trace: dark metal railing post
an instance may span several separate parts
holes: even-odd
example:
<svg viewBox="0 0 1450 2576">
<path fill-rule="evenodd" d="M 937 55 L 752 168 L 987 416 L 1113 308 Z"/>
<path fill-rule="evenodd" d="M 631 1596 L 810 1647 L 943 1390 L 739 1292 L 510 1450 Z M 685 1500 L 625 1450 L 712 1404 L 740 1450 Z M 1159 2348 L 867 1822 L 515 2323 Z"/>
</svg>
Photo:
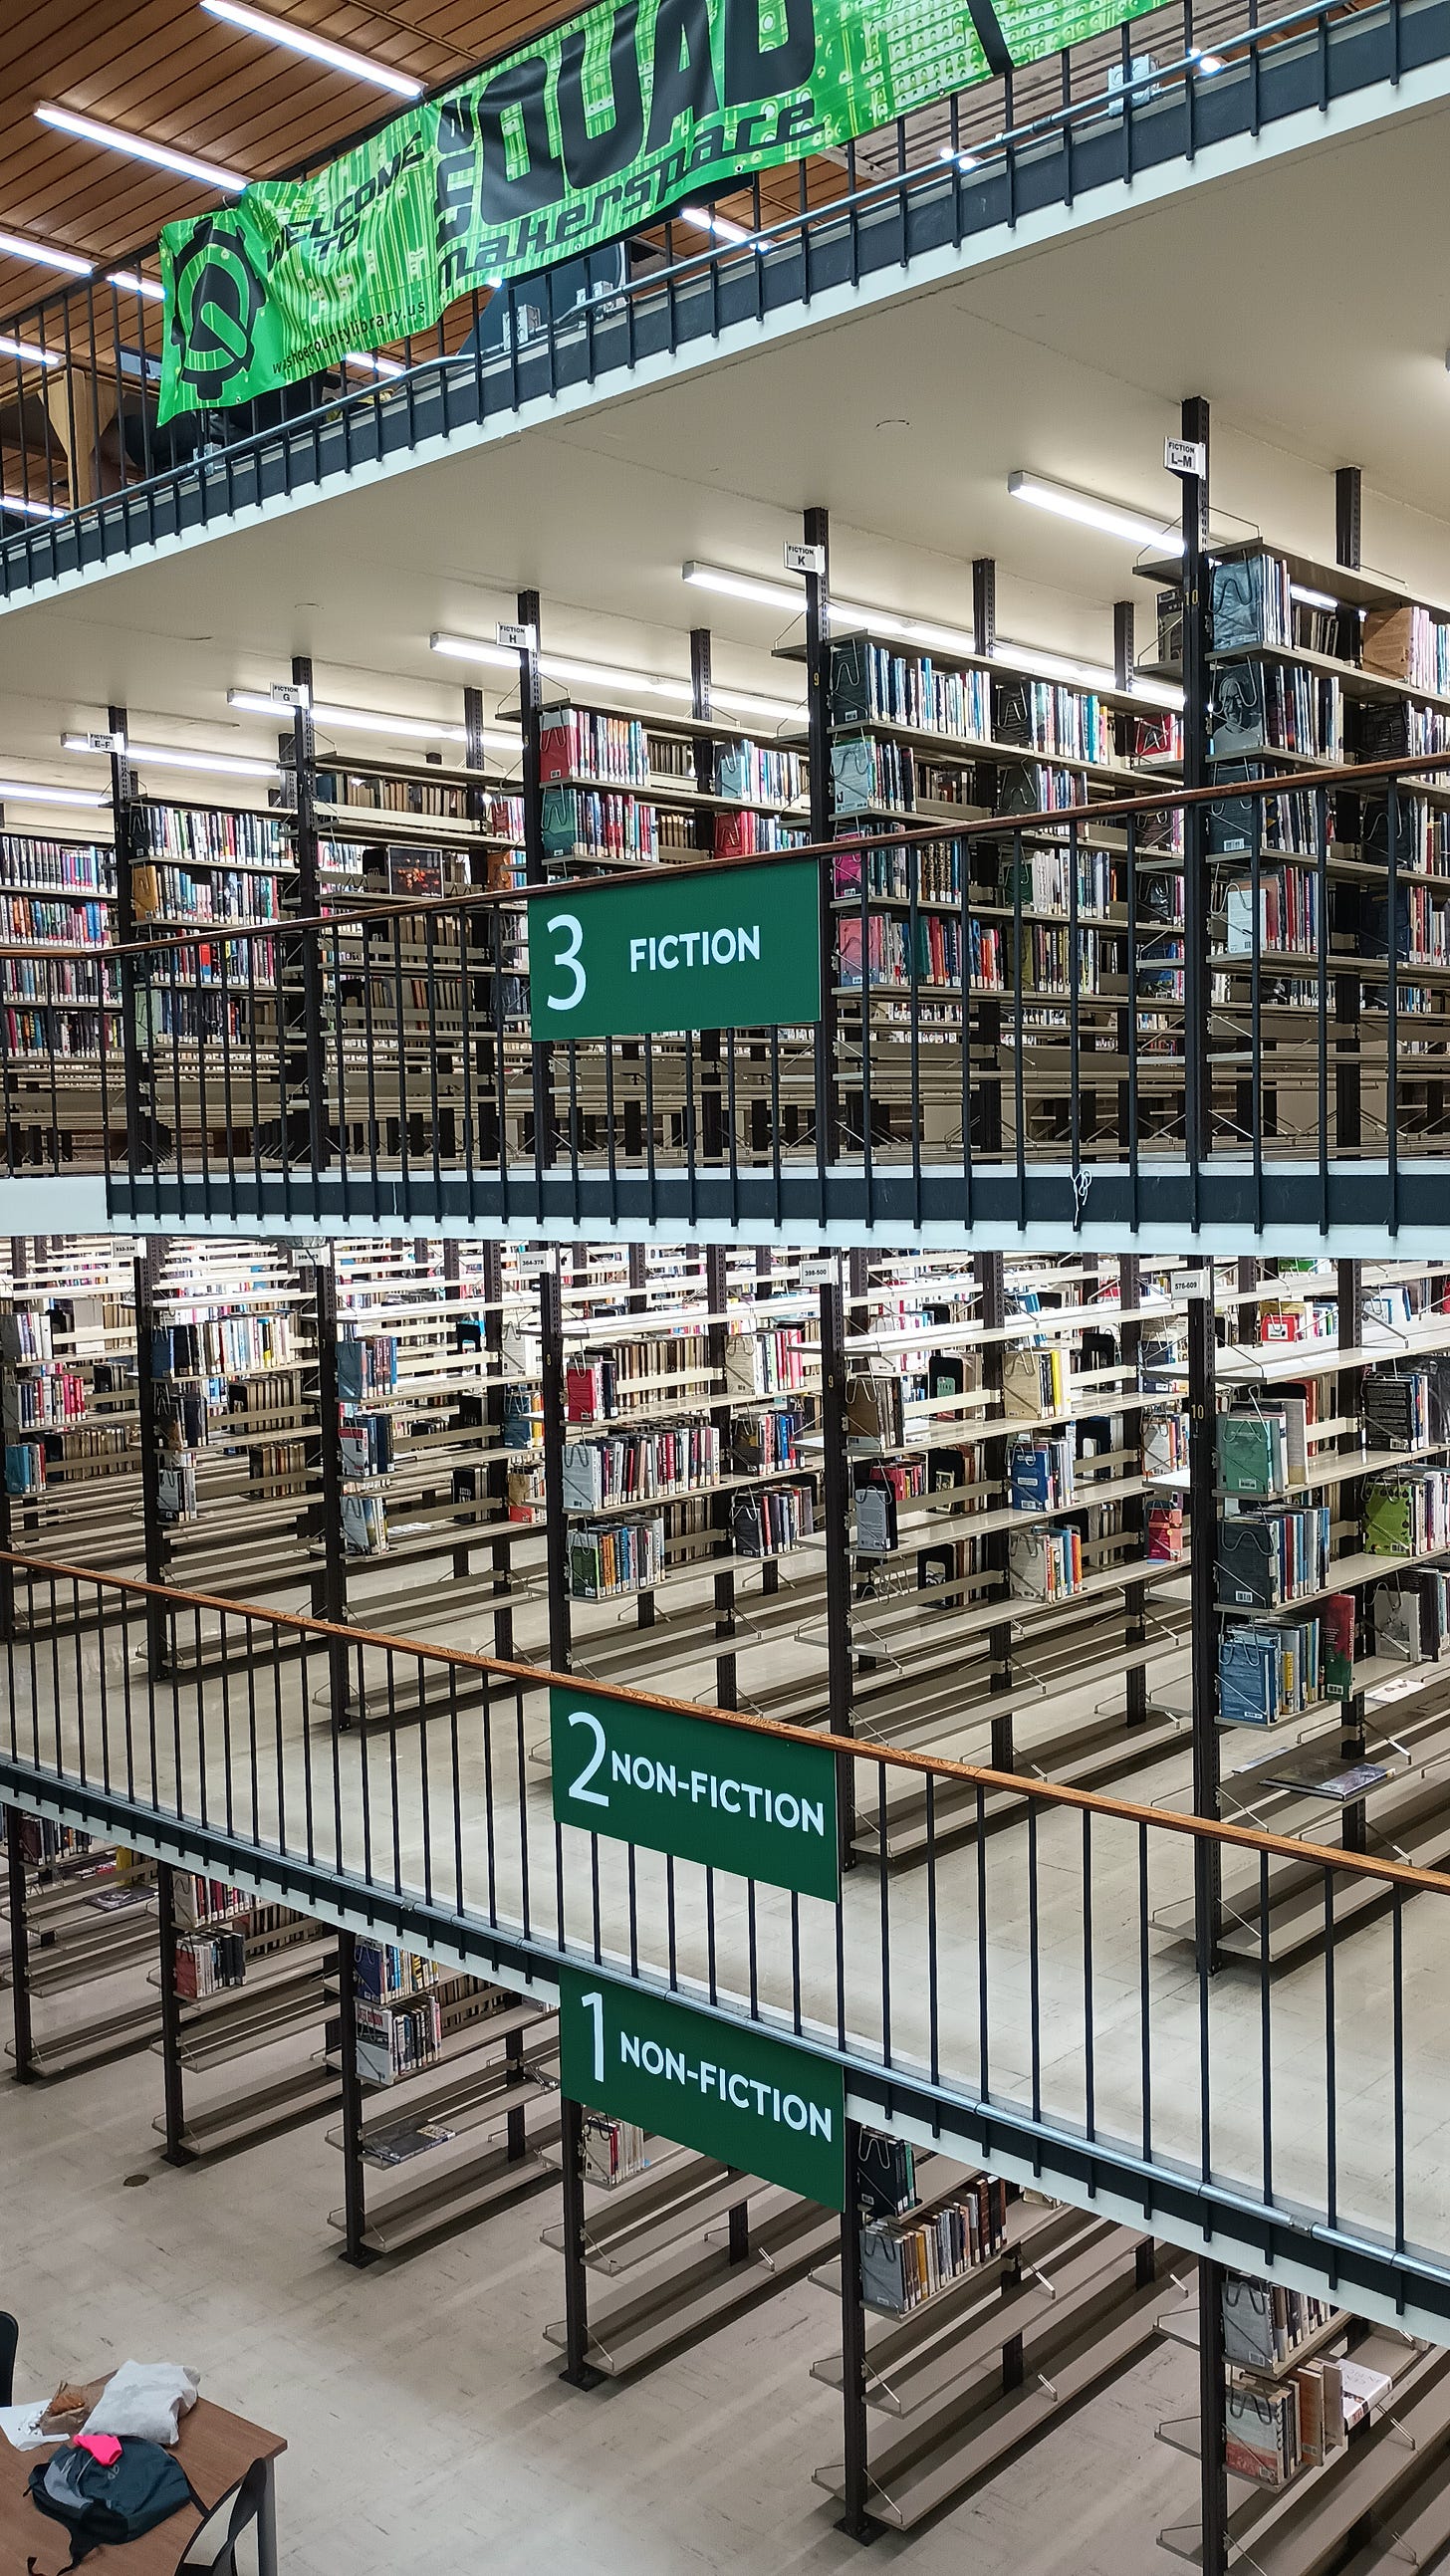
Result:
<svg viewBox="0 0 1450 2576">
<path fill-rule="evenodd" d="M 831 759 L 831 628 L 828 512 L 813 506 L 804 512 L 803 539 L 807 555 L 805 590 L 810 837 L 814 844 L 826 844 L 833 836 L 834 801 Z M 815 1044 L 815 1110 L 817 1167 L 821 1197 L 820 1219 L 825 1222 L 829 1170 L 841 1151 L 834 960 L 833 870 L 829 859 L 818 859 L 822 984 L 821 1016 Z"/>
<path fill-rule="evenodd" d="M 1224 2266 L 1201 2255 L 1198 2262 L 1201 2551 L 1198 2563 L 1206 2576 L 1227 2576 L 1229 2564 L 1229 2537 L 1226 2451 L 1226 2377 L 1223 2314 Z"/>
<path fill-rule="evenodd" d="M 723 1035 L 717 1028 L 700 1032 L 699 1044 L 701 1068 L 700 1145 L 703 1162 L 714 1165 L 721 1161 L 724 1148 L 724 1125 L 721 1074 Z M 697 725 L 711 720 L 712 640 L 709 628 L 695 628 L 690 633 L 692 716 Z M 694 738 L 693 763 L 696 789 L 703 794 L 712 794 L 717 781 L 717 739 L 703 732 Z M 695 846 L 703 852 L 714 852 L 716 819 L 714 808 L 705 806 L 697 810 L 694 827 Z"/>
<path fill-rule="evenodd" d="M 338 2258 L 358 2268 L 366 2265 L 372 2258 L 363 2241 L 366 2225 L 365 2178 L 362 2150 L 363 2099 L 357 2052 L 356 1935 L 344 1927 L 338 1933 L 339 2034 L 342 2145 L 344 2172 L 344 2242 Z"/>
<path fill-rule="evenodd" d="M 129 1161 L 132 1167 L 157 1166 L 159 1158 L 150 1073 L 154 1031 L 151 1025 L 149 999 L 145 1001 L 146 1033 L 144 1064 L 141 1031 L 143 999 L 150 981 L 149 965 L 132 954 L 144 936 L 137 924 L 134 899 L 135 845 L 135 781 L 125 749 L 112 750 L 110 761 L 116 879 L 116 922 L 124 1108 Z M 111 735 L 124 745 L 127 726 L 126 709 L 112 704 L 106 718 Z"/>
<path fill-rule="evenodd" d="M 984 1342 L 982 1353 L 982 1388 L 996 1399 L 996 1411 L 986 1418 L 988 1485 L 999 1484 L 1005 1491 L 1007 1447 L 1012 1435 L 1001 1414 L 1004 1344 L 999 1337 Z M 972 1266 L 979 1291 L 978 1318 L 986 1334 L 998 1337 L 1005 1323 L 1005 1261 L 1001 1252 L 975 1254 Z M 1005 1618 L 989 1627 L 987 1641 L 991 1694 L 1000 1699 L 1011 1692 L 1013 1633 L 1009 1601 Z M 993 1768 L 1011 1771 L 1015 1766 L 1013 1716 L 1010 1707 L 991 1717 L 990 1755 Z M 1005 1530 L 995 1530 L 984 1541 L 988 1560 L 1006 1602 L 1009 1538 Z"/>
<path fill-rule="evenodd" d="M 341 1429 L 338 1360 L 338 1316 L 336 1276 L 330 1256 L 314 1261 L 310 1274 L 316 1336 L 319 1437 L 319 1472 L 323 1553 L 321 1565 L 312 1582 L 313 1613 L 341 1628 L 347 1621 L 347 1579 L 343 1516 Z M 327 1662 L 331 1721 L 336 1728 L 349 1723 L 349 1674 L 347 1640 L 335 1636 L 328 1640 Z"/>
<path fill-rule="evenodd" d="M 544 844 L 540 728 L 542 688 L 539 660 L 540 601 L 537 592 L 525 591 L 518 595 L 518 623 L 529 639 L 519 646 L 519 684 L 526 881 L 531 888 L 543 886 L 548 877 Z M 536 1043 L 531 1050 L 534 1147 L 538 1217 L 542 1218 L 542 1174 L 554 1161 L 556 1146 L 551 1046 Z"/>
<path fill-rule="evenodd" d="M 825 1559 L 828 1686 L 827 1721 L 831 1733 L 848 1737 L 852 1732 L 852 1665 L 850 1619 L 850 1501 L 846 1438 L 846 1350 L 843 1294 L 839 1276 L 819 1290 L 822 1394 L 821 1403 L 823 1458 L 822 1488 Z M 855 1812 L 855 1758 L 843 1755 L 838 1761 L 837 1801 L 841 1864 L 844 1869 L 854 1862 Z"/>
<path fill-rule="evenodd" d="M 589 2344 L 584 2165 L 584 2113 L 581 2105 L 566 2095 L 561 2095 L 561 2194 L 566 2323 L 566 2363 L 559 2376 L 569 2384 L 586 2391 L 598 2385 L 603 2375 L 587 2361 Z"/>
<path fill-rule="evenodd" d="M 1208 783 L 1211 610 L 1211 569 L 1206 552 L 1209 532 L 1208 465 L 1209 407 L 1203 397 L 1189 397 L 1182 406 L 1182 439 L 1202 453 L 1202 469 L 1182 473 L 1183 579 L 1183 777 L 1186 790 L 1199 789 Z M 1211 978 L 1209 967 L 1209 892 L 1204 808 L 1191 802 L 1184 813 L 1184 994 L 1185 1139 L 1193 1227 L 1199 1222 L 1201 1168 L 1210 1153 L 1212 1137 L 1211 1090 L 1208 1055 Z"/>
<path fill-rule="evenodd" d="M 175 2166 L 184 2163 L 184 2100 L 181 2043 L 180 2005 L 177 1990 L 177 1931 L 175 1897 L 175 1870 L 164 1862 L 158 1865 L 158 1910 L 161 2054 L 163 2068 L 164 2160 Z"/>
<path fill-rule="evenodd" d="M 854 2120 L 845 2121 L 845 2193 L 840 2228 L 842 2388 L 844 2469 L 843 2510 L 837 2528 L 855 2540 L 873 2538 L 875 2527 L 868 2512 L 869 2478 L 865 2325 L 861 2270 L 861 2209 L 859 2195 L 860 2127 Z"/>
<path fill-rule="evenodd" d="M 301 940 L 302 1069 L 306 1087 L 305 1107 L 294 1123 L 291 1113 L 284 1111 L 287 1158 L 292 1161 L 292 1135 L 312 1172 L 314 1213 L 320 1214 L 320 1175 L 328 1159 L 328 1094 L 320 931 L 304 929 Z M 303 923 L 318 922 L 322 909 L 317 813 L 316 738 L 312 705 L 313 669 L 310 657 L 296 656 L 291 665 L 292 684 L 302 693 L 294 707 L 292 754 L 294 794 L 294 831 L 299 916 Z"/>
<path fill-rule="evenodd" d="M 1188 1368 L 1192 1721 L 1194 1814 L 1217 1821 L 1219 1815 L 1218 1654 L 1217 1589 L 1216 1384 L 1213 1270 L 1206 1267 L 1203 1290 L 1188 1297 Z M 1200 1977 L 1215 1972 L 1221 1927 L 1221 1848 L 1215 1840 L 1195 1839 L 1195 1952 Z"/>
<path fill-rule="evenodd" d="M 147 1583 L 162 1584 L 166 1579 L 166 1543 L 160 1513 L 161 1442 L 155 1361 L 158 1324 L 155 1286 L 167 1247 L 160 1236 L 145 1237 L 134 1269 L 137 1363 L 138 1415 L 144 1562 Z M 154 1679 L 169 1666 L 170 1613 L 165 1603 L 148 1593 L 145 1608 L 148 1670 Z"/>
<path fill-rule="evenodd" d="M 557 1258 L 546 1261 L 539 1278 L 542 1428 L 545 1498 L 549 1656 L 554 1671 L 568 1671 L 571 1651 L 571 1623 L 568 1586 L 569 1566 L 568 1526 L 564 1513 L 565 1371 L 560 1273 Z"/>
<path fill-rule="evenodd" d="M 12 1807 L 5 1809 L 5 1823 L 9 1921 L 9 1975 L 12 1994 L 14 2081 L 25 2084 L 34 2080 L 33 2041 L 29 1955 L 28 1893 L 25 1860 L 21 1838 L 22 1810 Z"/>
</svg>

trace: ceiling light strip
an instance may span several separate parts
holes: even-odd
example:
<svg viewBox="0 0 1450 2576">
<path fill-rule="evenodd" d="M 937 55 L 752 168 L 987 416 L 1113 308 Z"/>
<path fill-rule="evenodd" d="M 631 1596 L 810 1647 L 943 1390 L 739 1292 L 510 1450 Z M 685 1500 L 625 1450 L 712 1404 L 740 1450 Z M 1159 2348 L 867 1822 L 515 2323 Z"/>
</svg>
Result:
<svg viewBox="0 0 1450 2576">
<path fill-rule="evenodd" d="M 423 82 L 318 35 L 292 21 L 279 19 L 237 0 L 199 0 L 206 14 L 363 82 L 378 86 L 409 102 L 423 95 Z"/>
<path fill-rule="evenodd" d="M 59 106 L 43 102 L 34 111 L 38 119 L 54 129 L 123 155 L 192 179 L 223 194 L 239 194 L 249 183 L 244 177 L 198 157 Z"/>
</svg>

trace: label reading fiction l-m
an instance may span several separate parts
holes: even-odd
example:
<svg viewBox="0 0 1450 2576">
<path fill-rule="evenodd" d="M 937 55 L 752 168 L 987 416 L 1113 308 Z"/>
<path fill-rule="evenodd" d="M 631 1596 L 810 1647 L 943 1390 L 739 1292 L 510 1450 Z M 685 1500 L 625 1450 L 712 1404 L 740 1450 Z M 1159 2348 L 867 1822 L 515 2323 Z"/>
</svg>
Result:
<svg viewBox="0 0 1450 2576">
<path fill-rule="evenodd" d="M 731 2024 L 649 1991 L 617 1984 L 561 1964 L 559 1971 L 561 2078 L 564 2094 L 611 2117 L 621 2118 L 833 2209 L 844 2206 L 844 2073 L 840 2066 L 747 2027 Z"/>
<path fill-rule="evenodd" d="M 835 1756 L 789 1739 L 557 1684 L 549 1692 L 554 1817 L 584 1829 L 834 1902 L 839 1898 Z"/>
<path fill-rule="evenodd" d="M 686 1030 L 817 1024 L 821 1013 L 821 954 L 818 876 L 813 861 L 787 861 L 703 871 L 646 870 L 646 882 L 605 885 L 536 897 L 528 902 L 531 1036 L 538 1041 L 643 1035 Z"/>
</svg>

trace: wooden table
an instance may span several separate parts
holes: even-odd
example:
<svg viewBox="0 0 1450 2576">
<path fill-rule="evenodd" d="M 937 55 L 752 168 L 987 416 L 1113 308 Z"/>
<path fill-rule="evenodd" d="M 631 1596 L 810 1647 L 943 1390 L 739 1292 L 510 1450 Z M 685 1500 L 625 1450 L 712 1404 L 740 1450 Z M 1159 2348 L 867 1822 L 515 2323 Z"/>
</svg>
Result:
<svg viewBox="0 0 1450 2576">
<path fill-rule="evenodd" d="M 257 2521 L 258 2576 L 278 2576 L 274 2481 L 276 2460 L 287 2447 L 285 2440 L 202 2398 L 181 2420 L 175 2455 L 209 2513 L 233 2492 L 257 2461 L 264 2464 L 263 2490 Z M 43 2451 L 17 2452 L 0 2436 L 0 2568 L 9 2576 L 33 2561 L 37 2576 L 58 2576 L 69 2560 L 70 2540 L 65 2526 L 38 2512 L 27 2491 L 31 2467 L 54 2455 Z M 97 2576 L 173 2576 L 205 2517 L 188 2504 L 137 2540 L 93 2550 L 84 2565 Z M 104 2380 L 90 2384 L 91 2396 L 99 2395 Z"/>
</svg>

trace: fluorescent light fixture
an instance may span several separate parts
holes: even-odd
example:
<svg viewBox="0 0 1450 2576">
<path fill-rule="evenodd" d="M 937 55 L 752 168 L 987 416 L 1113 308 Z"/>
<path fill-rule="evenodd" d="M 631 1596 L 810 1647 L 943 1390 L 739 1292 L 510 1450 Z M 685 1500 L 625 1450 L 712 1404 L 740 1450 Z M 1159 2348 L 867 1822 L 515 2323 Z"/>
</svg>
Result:
<svg viewBox="0 0 1450 2576">
<path fill-rule="evenodd" d="M 607 694 L 620 691 L 654 697 L 688 709 L 694 702 L 689 682 L 544 652 L 540 656 L 540 669 L 549 679 Z M 795 720 L 801 714 L 801 705 L 712 683 L 711 698 L 713 706 L 749 719 L 775 723 Z M 518 655 L 514 649 L 478 639 L 436 632 L 430 639 L 431 649 L 439 654 L 517 673 Z"/>
<path fill-rule="evenodd" d="M 396 378 L 406 374 L 406 368 L 401 362 L 360 352 L 350 352 L 345 355 L 343 363 L 347 367 L 359 372 L 382 378 Z"/>
<path fill-rule="evenodd" d="M 55 248 L 38 245 L 8 231 L 0 230 L 0 255 L 51 267 L 68 274 L 83 277 L 93 274 L 94 264 L 75 254 Z"/>
<path fill-rule="evenodd" d="M 1181 551 L 1182 538 L 1165 519 L 1020 469 L 1007 475 L 1007 490 L 1011 496 L 1053 514 L 1079 522 L 1140 545 L 1157 545 L 1168 551 Z"/>
<path fill-rule="evenodd" d="M 463 743 L 466 739 L 465 727 L 458 724 L 313 702 L 312 709 L 314 724 L 328 730 L 353 730 L 402 740 Z M 264 692 L 231 687 L 227 693 L 227 704 L 240 712 L 285 720 L 290 710 L 278 705 Z"/>
<path fill-rule="evenodd" d="M 938 157 L 943 163 L 952 164 L 964 172 L 974 170 L 980 166 L 978 156 L 969 151 L 954 151 L 949 144 L 939 147 Z"/>
<path fill-rule="evenodd" d="M 1189 58 L 1202 75 L 1211 75 L 1223 70 L 1225 66 L 1221 57 L 1197 47 L 1189 48 Z"/>
<path fill-rule="evenodd" d="M 1291 580 L 1290 585 L 1290 595 L 1293 602 L 1329 612 L 1337 612 L 1342 604 L 1337 597 Z"/>
<path fill-rule="evenodd" d="M 239 193 L 249 184 L 244 177 L 191 155 L 61 107 L 43 103 L 34 110 L 39 120 L 57 130 L 196 181 L 223 194 Z"/>
<path fill-rule="evenodd" d="M 52 806 L 94 809 L 110 803 L 109 792 L 0 779 L 0 802 L 29 802 Z"/>
<path fill-rule="evenodd" d="M 206 13 L 364 82 L 371 83 L 409 101 L 422 95 L 424 84 L 412 77 L 323 38 L 289 20 L 281 20 L 234 0 L 199 0 Z"/>
<path fill-rule="evenodd" d="M 142 768 L 164 766 L 205 774 L 236 777 L 274 783 L 282 777 L 277 763 L 238 754 L 223 754 L 172 747 L 145 745 L 128 740 L 123 756 L 129 765 Z M 87 735 L 66 733 L 61 736 L 62 748 L 69 752 L 97 756 Z"/>
<path fill-rule="evenodd" d="M 164 287 L 158 282 L 147 279 L 132 271 L 108 272 L 107 282 L 118 288 L 132 292 L 144 301 L 160 303 L 164 301 Z"/>
<path fill-rule="evenodd" d="M 48 351 L 34 344 L 0 336 L 0 355 L 14 358 L 23 362 L 48 367 L 64 366 L 64 357 L 58 353 Z"/>
<path fill-rule="evenodd" d="M 710 209 L 696 204 L 684 204 L 676 210 L 680 218 L 717 239 L 729 243 L 746 243 L 754 238 L 749 229 L 725 217 L 714 214 Z"/>
<path fill-rule="evenodd" d="M 687 583 L 759 604 L 782 607 L 796 614 L 802 613 L 802 595 L 798 584 L 744 573 L 695 561 L 688 561 L 682 567 L 682 577 Z"/>
<path fill-rule="evenodd" d="M 22 496 L 0 491 L 0 510 L 13 512 L 34 518 L 57 519 L 68 514 L 61 508 Z"/>
</svg>

